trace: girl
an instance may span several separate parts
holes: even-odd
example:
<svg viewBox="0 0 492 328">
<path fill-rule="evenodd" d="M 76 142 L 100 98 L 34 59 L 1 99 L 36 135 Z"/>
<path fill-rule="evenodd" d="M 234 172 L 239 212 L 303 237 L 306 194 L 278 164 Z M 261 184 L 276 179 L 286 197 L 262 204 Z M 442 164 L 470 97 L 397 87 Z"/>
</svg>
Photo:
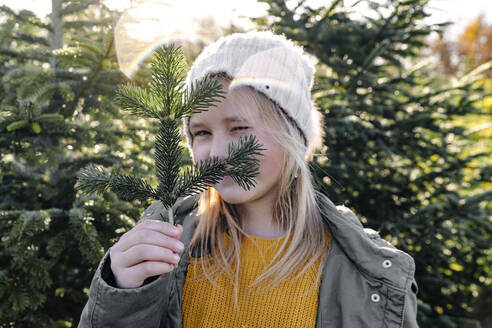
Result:
<svg viewBox="0 0 492 328">
<path fill-rule="evenodd" d="M 184 119 L 184 131 L 195 164 L 211 156 L 227 157 L 228 144 L 253 133 L 264 147 L 255 186 L 249 190 L 242 189 L 227 175 L 217 184 L 197 196 L 180 199 L 175 206 L 177 221 L 182 223 L 175 231 L 169 223 L 154 220 L 167 213 L 160 202 L 154 202 L 144 213 L 139 223 L 110 248 L 101 261 L 90 287 L 89 299 L 82 313 L 79 327 L 315 327 L 416 327 L 416 300 L 417 286 L 414 279 L 414 261 L 409 255 L 395 248 L 371 229 L 364 229 L 357 217 L 347 208 L 335 205 L 325 196 L 314 190 L 307 162 L 321 145 L 320 115 L 313 107 L 310 95 L 315 69 L 301 49 L 282 36 L 265 31 L 254 31 L 230 35 L 205 48 L 193 64 L 186 79 L 186 86 L 207 75 L 217 75 L 227 96 L 213 108 Z"/>
</svg>

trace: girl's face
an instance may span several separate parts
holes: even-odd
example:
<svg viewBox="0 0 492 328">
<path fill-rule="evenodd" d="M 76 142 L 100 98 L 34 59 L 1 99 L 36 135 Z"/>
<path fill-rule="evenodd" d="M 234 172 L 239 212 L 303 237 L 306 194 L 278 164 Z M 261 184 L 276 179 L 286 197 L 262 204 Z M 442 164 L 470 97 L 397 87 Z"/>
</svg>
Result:
<svg viewBox="0 0 492 328">
<path fill-rule="evenodd" d="M 276 196 L 278 182 L 281 176 L 282 154 L 279 147 L 265 130 L 251 124 L 246 120 L 239 118 L 240 113 L 238 109 L 240 105 L 257 117 L 259 109 L 254 101 L 246 103 L 243 92 L 252 92 L 241 88 L 230 90 L 216 107 L 212 107 L 208 110 L 192 115 L 189 122 L 190 132 L 192 136 L 192 150 L 195 163 L 213 156 L 226 159 L 228 155 L 228 145 L 233 141 L 236 145 L 240 136 L 246 136 L 253 134 L 265 150 L 261 152 L 263 156 L 258 156 L 260 162 L 259 173 L 255 178 L 255 186 L 251 187 L 249 191 L 242 188 L 234 182 L 230 176 L 226 176 L 214 186 L 224 200 L 231 204 L 243 204 L 261 201 L 273 201 Z M 224 88 L 227 90 L 227 83 Z"/>
</svg>

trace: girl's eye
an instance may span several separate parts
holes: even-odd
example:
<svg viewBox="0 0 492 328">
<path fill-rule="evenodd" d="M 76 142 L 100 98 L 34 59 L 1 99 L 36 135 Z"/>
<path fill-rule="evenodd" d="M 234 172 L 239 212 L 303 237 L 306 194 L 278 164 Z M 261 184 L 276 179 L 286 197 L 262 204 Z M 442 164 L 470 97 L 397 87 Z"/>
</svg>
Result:
<svg viewBox="0 0 492 328">
<path fill-rule="evenodd" d="M 250 127 L 244 126 L 238 126 L 240 127 L 235 127 L 231 130 L 245 130 L 249 128 Z"/>
<path fill-rule="evenodd" d="M 208 133 L 208 131 L 202 130 L 201 130 L 197 132 L 196 131 L 195 136 L 203 135 L 201 134 L 203 133 Z"/>
<path fill-rule="evenodd" d="M 210 134 L 208 131 L 204 130 L 199 130 L 201 131 L 197 131 L 194 135 L 195 136 L 199 136 L 203 135 Z M 239 126 L 237 127 L 232 128 L 232 131 L 239 130 L 245 130 L 250 128 L 246 126 Z"/>
</svg>

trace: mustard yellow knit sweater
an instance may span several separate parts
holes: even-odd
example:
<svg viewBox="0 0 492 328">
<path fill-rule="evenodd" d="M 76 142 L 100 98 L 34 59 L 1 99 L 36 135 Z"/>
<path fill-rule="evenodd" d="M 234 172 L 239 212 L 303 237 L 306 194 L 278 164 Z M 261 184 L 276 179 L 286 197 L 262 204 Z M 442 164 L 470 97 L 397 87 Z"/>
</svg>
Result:
<svg viewBox="0 0 492 328">
<path fill-rule="evenodd" d="M 183 302 L 182 307 L 184 328 L 208 327 L 213 328 L 228 328 L 235 327 L 240 328 L 273 327 L 277 328 L 288 327 L 315 327 L 320 282 L 313 288 L 321 258 L 317 260 L 297 281 L 293 279 L 299 271 L 292 274 L 290 279 L 265 292 L 253 294 L 259 289 L 248 289 L 249 285 L 262 273 L 278 250 L 285 237 L 270 239 L 250 236 L 251 240 L 244 237 L 241 246 L 241 261 L 240 266 L 238 299 L 239 315 L 235 309 L 234 302 L 234 289 L 232 284 L 224 273 L 216 281 L 220 288 L 216 288 L 204 277 L 199 259 L 191 257 L 183 291 Z M 332 237 L 328 231 L 326 249 Z M 229 241 L 229 237 L 225 237 L 226 246 Z M 206 255 L 204 258 L 211 259 Z M 262 253 L 265 261 L 262 260 Z M 311 288 L 310 292 L 306 293 Z"/>
</svg>

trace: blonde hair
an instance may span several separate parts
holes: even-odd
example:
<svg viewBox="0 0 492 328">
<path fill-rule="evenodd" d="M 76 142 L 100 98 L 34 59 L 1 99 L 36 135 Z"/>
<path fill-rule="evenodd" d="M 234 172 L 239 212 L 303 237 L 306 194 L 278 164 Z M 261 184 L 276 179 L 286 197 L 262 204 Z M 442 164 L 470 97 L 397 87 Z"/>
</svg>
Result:
<svg viewBox="0 0 492 328">
<path fill-rule="evenodd" d="M 238 106 L 239 112 L 257 127 L 268 127 L 268 132 L 283 152 L 282 173 L 279 188 L 273 211 L 273 220 L 287 235 L 292 237 L 289 244 L 289 238 L 284 239 L 279 249 L 266 269 L 249 287 L 257 287 L 263 283 L 268 287 L 262 290 L 273 288 L 290 277 L 292 273 L 302 269 L 294 278 L 296 280 L 321 257 L 317 276 L 312 286 L 304 295 L 311 291 L 320 281 L 326 253 L 328 227 L 323 222 L 316 199 L 316 193 L 312 184 L 311 175 L 307 161 L 321 144 L 305 145 L 301 132 L 279 107 L 264 95 L 250 87 L 244 87 L 246 92 L 241 93 L 241 103 L 248 104 L 255 103 L 259 109 L 258 117 L 254 117 L 245 106 Z M 215 188 L 209 187 L 206 191 L 202 192 L 198 201 L 198 222 L 189 247 L 190 257 L 194 248 L 200 248 L 202 269 L 205 276 L 215 287 L 220 288 L 214 281 L 221 273 L 225 273 L 233 285 L 236 310 L 239 311 L 237 301 L 238 297 L 240 250 L 242 237 L 250 238 L 241 227 L 240 214 L 236 206 L 225 202 Z M 315 120 L 317 140 L 322 139 L 319 116 Z M 223 73 L 217 74 L 221 82 L 229 83 L 231 79 Z M 223 238 L 226 233 L 229 238 L 228 248 L 224 243 Z M 232 270 L 234 261 L 236 270 Z M 206 249 L 211 250 L 208 255 Z M 277 259 L 277 263 L 271 265 Z"/>
</svg>

